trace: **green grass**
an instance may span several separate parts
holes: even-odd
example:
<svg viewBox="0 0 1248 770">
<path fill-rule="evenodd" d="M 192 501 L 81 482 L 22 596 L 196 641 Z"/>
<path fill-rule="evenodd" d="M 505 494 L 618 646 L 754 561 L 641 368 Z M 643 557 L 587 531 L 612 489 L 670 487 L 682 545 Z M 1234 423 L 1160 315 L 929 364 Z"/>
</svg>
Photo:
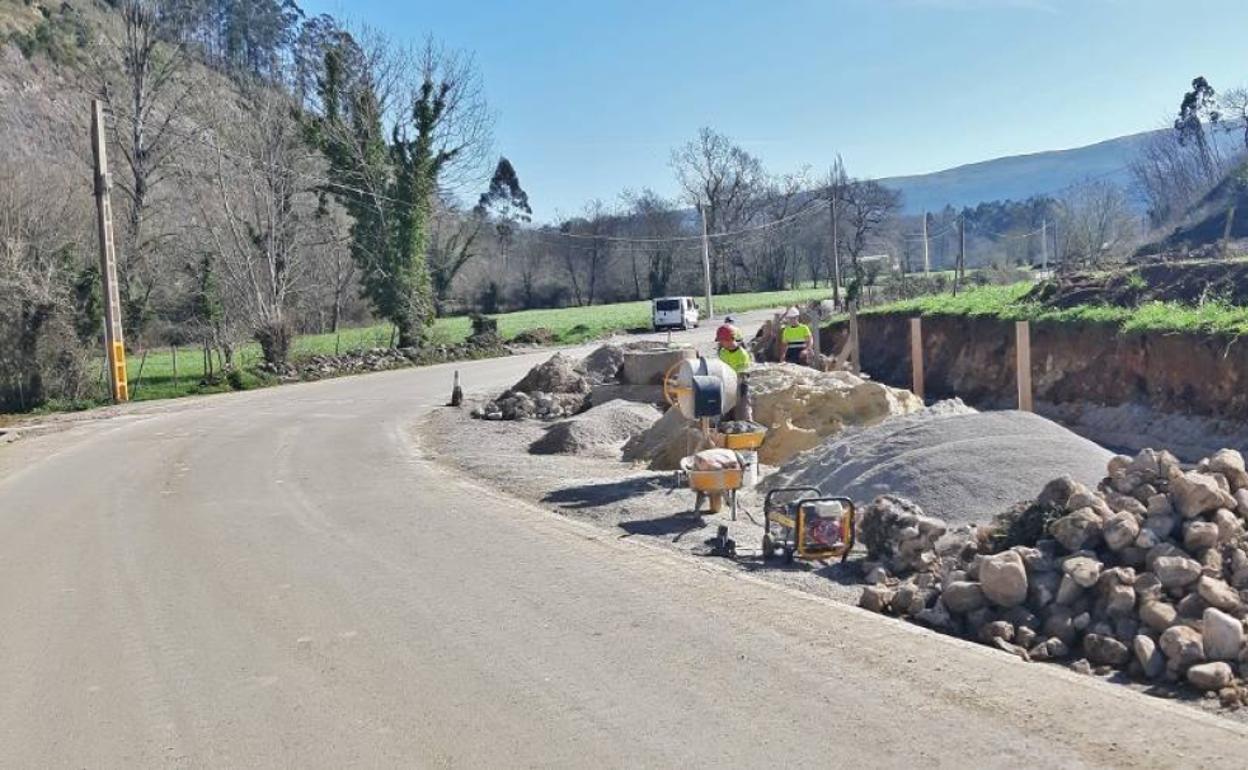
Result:
<svg viewBox="0 0 1248 770">
<path fill-rule="evenodd" d="M 863 315 L 892 314 L 934 316 L 959 316 L 1005 320 L 1025 320 L 1041 323 L 1076 323 L 1117 326 L 1122 332 L 1157 333 L 1185 333 L 1234 337 L 1248 334 L 1248 308 L 1215 301 L 1193 306 L 1170 302 L 1152 302 L 1133 308 L 1099 305 L 1083 305 L 1065 309 L 1055 309 L 1023 299 L 1034 284 L 1024 282 L 1003 286 L 971 287 L 954 296 L 949 294 L 933 295 L 881 305 L 863 311 Z"/>
<path fill-rule="evenodd" d="M 651 304 L 649 300 L 594 306 L 519 311 L 497 315 L 500 335 L 509 340 L 520 332 L 537 328 L 549 328 L 557 344 L 577 344 L 629 329 L 648 328 L 651 320 Z M 177 354 L 177 378 L 174 377 L 174 355 L 170 348 L 150 349 L 146 356 L 132 354 L 126 357 L 132 400 L 141 401 L 229 391 L 232 387 L 224 381 L 209 385 L 200 385 L 204 372 L 202 352 L 194 347 L 180 347 Z M 392 328 L 388 323 L 371 326 L 344 329 L 337 335 L 332 333 L 301 336 L 293 343 L 291 356 L 294 360 L 315 354 L 330 355 L 354 350 L 390 346 Z M 720 296 L 714 299 L 717 315 L 793 304 L 830 296 L 827 288 L 803 288 L 789 291 L 750 293 Z M 471 332 L 471 320 L 465 316 L 438 319 L 431 336 L 434 343 L 452 344 L 464 341 Z M 244 388 L 258 387 L 272 383 L 255 375 L 252 369 L 261 359 L 258 345 L 250 343 L 238 347 L 235 360 L 244 372 Z M 45 405 L 39 411 L 65 411 L 99 405 L 94 400 L 80 403 L 54 403 Z"/>
</svg>

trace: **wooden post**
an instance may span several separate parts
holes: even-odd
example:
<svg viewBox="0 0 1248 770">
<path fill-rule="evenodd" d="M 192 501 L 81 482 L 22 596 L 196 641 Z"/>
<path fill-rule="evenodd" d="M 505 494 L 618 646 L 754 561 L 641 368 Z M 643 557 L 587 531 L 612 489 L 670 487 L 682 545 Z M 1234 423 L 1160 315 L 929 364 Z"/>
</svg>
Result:
<svg viewBox="0 0 1248 770">
<path fill-rule="evenodd" d="M 1022 411 L 1033 411 L 1031 372 L 1031 360 L 1029 322 L 1019 320 L 1016 324 L 1016 369 L 1018 393 L 1018 409 Z"/>
<path fill-rule="evenodd" d="M 856 303 L 851 303 L 849 322 L 851 371 L 857 374 L 861 372 L 860 352 L 859 329 Z"/>
<path fill-rule="evenodd" d="M 711 278 L 709 244 L 709 239 L 705 207 L 699 203 L 698 207 L 701 220 L 702 232 L 702 250 L 704 289 L 706 308 L 706 320 L 714 318 L 713 293 Z"/>
<path fill-rule="evenodd" d="M 172 345 L 172 373 L 174 386 L 177 386 L 179 381 L 178 379 L 177 360 L 177 345 Z"/>
<path fill-rule="evenodd" d="M 924 399 L 924 368 L 921 323 L 921 318 L 911 318 L 910 323 L 910 333 L 913 393 L 922 400 Z"/>
<path fill-rule="evenodd" d="M 111 180 L 108 170 L 103 105 L 100 100 L 92 100 L 92 145 L 94 164 L 94 193 L 97 205 L 97 217 L 106 349 L 111 398 L 117 402 L 129 401 L 129 395 L 113 233 L 110 196 Z"/>
<path fill-rule="evenodd" d="M 930 273 L 930 254 L 928 228 L 928 216 L 926 211 L 924 211 L 922 217 L 923 258 L 925 274 Z"/>
</svg>

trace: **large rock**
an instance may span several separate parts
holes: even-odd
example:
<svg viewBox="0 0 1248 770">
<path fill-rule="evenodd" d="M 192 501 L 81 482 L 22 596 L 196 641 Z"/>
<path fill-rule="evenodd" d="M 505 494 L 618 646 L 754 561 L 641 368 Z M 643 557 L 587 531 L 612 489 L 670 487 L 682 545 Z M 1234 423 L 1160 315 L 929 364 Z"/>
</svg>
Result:
<svg viewBox="0 0 1248 770">
<path fill-rule="evenodd" d="M 1157 647 L 1156 642 L 1148 636 L 1140 634 L 1134 637 L 1132 646 L 1136 657 L 1140 664 L 1145 677 L 1149 679 L 1158 679 L 1164 674 L 1166 662 L 1164 655 Z"/>
<path fill-rule="evenodd" d="M 1054 521 L 1050 528 L 1051 534 L 1063 547 L 1072 552 L 1094 547 L 1100 541 L 1102 528 L 1102 519 L 1089 507 L 1084 507 Z"/>
<path fill-rule="evenodd" d="M 906 499 L 892 495 L 880 495 L 861 514 L 859 527 L 860 539 L 867 549 L 869 558 L 882 562 L 893 573 L 928 570 L 936 562 L 935 543 L 948 531 L 944 521 L 925 516 L 921 508 Z"/>
<path fill-rule="evenodd" d="M 1219 537 L 1218 526 L 1212 522 L 1200 521 L 1187 521 L 1183 527 L 1183 546 L 1189 553 L 1194 553 L 1217 544 Z"/>
<path fill-rule="evenodd" d="M 881 585 L 869 585 L 864 588 L 859 601 L 859 606 L 876 613 L 883 613 L 887 611 L 895 595 L 894 589 Z"/>
<path fill-rule="evenodd" d="M 1201 662 L 1205 660 L 1202 636 L 1200 632 L 1190 627 L 1181 625 L 1171 627 L 1162 633 L 1159 639 L 1159 645 L 1172 665 L 1182 667 Z"/>
<path fill-rule="evenodd" d="M 1222 580 L 1205 575 L 1200 577 L 1197 584 L 1197 589 L 1200 597 L 1211 606 L 1224 611 L 1235 611 L 1241 608 L 1242 604 L 1239 593 Z"/>
<path fill-rule="evenodd" d="M 1108 665 L 1119 667 L 1126 665 L 1130 658 L 1130 653 L 1126 645 L 1114 638 L 1093 633 L 1087 633 L 1084 638 L 1083 643 L 1084 653 L 1090 662 L 1096 665 Z"/>
<path fill-rule="evenodd" d="M 1103 526 L 1103 537 L 1106 544 L 1111 550 L 1118 551 L 1132 544 L 1140 533 L 1140 526 L 1136 516 L 1132 513 L 1124 511 L 1115 514 L 1106 519 Z"/>
<path fill-rule="evenodd" d="M 954 581 L 947 585 L 942 594 L 942 598 L 945 605 L 950 611 L 957 613 L 967 613 L 983 608 L 986 604 L 986 598 L 980 584 L 975 582 L 967 581 Z"/>
<path fill-rule="evenodd" d="M 1228 686 L 1234 679 L 1234 674 L 1229 664 L 1220 661 L 1191 666 L 1186 673 L 1187 680 L 1192 686 L 1204 691 L 1216 691 Z"/>
<path fill-rule="evenodd" d="M 1181 588 L 1190 585 L 1198 580 L 1203 572 L 1200 563 L 1190 558 L 1179 556 L 1160 556 L 1153 561 L 1152 570 L 1166 588 Z"/>
<path fill-rule="evenodd" d="M 1027 575 L 1023 559 L 1015 551 L 1007 551 L 1002 553 L 987 557 L 981 563 L 979 571 L 979 580 L 984 594 L 991 603 L 1007 608 L 1016 606 L 1026 601 L 1028 589 Z"/>
<path fill-rule="evenodd" d="M 1215 608 L 1210 607 L 1204 611 L 1202 619 L 1202 634 L 1204 651 L 1207 659 L 1233 661 L 1238 660 L 1244 640 L 1244 631 L 1241 621 Z"/>
<path fill-rule="evenodd" d="M 1232 490 L 1237 490 L 1248 487 L 1248 473 L 1245 469 L 1245 460 L 1240 452 L 1232 449 L 1223 449 L 1210 456 L 1208 466 L 1210 471 L 1221 474 L 1227 479 Z"/>
<path fill-rule="evenodd" d="M 1158 600 L 1141 601 L 1139 613 L 1141 621 L 1156 632 L 1163 632 L 1175 624 L 1178 616 L 1178 610 L 1171 604 Z"/>
<path fill-rule="evenodd" d="M 1063 572 L 1070 577 L 1081 588 L 1089 588 L 1096 584 L 1101 575 L 1102 563 L 1096 559 L 1086 556 L 1074 556 L 1065 560 L 1062 565 Z"/>
<path fill-rule="evenodd" d="M 1174 477 L 1170 483 L 1171 498 L 1178 512 L 1185 518 L 1192 518 L 1228 505 L 1234 505 L 1234 499 L 1220 488 L 1215 478 L 1209 475 L 1195 472 L 1187 472 Z"/>
</svg>

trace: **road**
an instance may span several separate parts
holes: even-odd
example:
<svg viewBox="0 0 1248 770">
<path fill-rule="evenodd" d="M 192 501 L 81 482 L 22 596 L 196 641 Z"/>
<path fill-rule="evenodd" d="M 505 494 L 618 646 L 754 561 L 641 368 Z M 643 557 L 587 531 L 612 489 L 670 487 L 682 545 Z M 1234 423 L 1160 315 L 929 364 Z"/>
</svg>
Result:
<svg viewBox="0 0 1248 770">
<path fill-rule="evenodd" d="M 449 474 L 423 453 L 411 426 L 448 396 L 452 367 L 440 365 L 140 408 L 0 449 L 0 767 L 581 767 L 822 766 L 919 767 L 1242 766 L 1248 735 L 1242 725 L 1049 666 L 1024 664 L 1010 656 L 805 595 L 572 522 Z M 508 385 L 545 353 L 459 366 L 470 390 Z"/>
</svg>

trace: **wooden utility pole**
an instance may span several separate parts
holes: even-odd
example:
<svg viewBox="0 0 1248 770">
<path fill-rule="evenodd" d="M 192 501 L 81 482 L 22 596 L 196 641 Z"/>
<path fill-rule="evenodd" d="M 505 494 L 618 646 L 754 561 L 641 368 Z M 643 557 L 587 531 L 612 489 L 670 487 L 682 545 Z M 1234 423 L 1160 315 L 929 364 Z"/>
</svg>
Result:
<svg viewBox="0 0 1248 770">
<path fill-rule="evenodd" d="M 1033 411 L 1029 322 L 1019 320 L 1016 324 L 1016 374 L 1018 394 L 1018 409 L 1022 411 Z"/>
<path fill-rule="evenodd" d="M 831 230 L 830 228 L 833 275 L 833 297 L 834 307 L 840 308 L 840 286 L 841 280 L 839 254 L 837 209 L 835 195 L 830 183 L 829 190 L 829 201 Z"/>
<path fill-rule="evenodd" d="M 1042 272 L 1047 272 L 1048 256 L 1047 231 L 1047 219 L 1042 219 L 1041 235 L 1042 257 Z"/>
<path fill-rule="evenodd" d="M 924 367 L 921 322 L 921 318 L 911 318 L 910 323 L 910 331 L 912 374 L 912 390 L 920 400 L 924 400 Z"/>
<path fill-rule="evenodd" d="M 94 163 L 94 194 L 96 198 L 102 291 L 104 310 L 104 326 L 108 373 L 112 399 L 116 402 L 129 401 L 124 342 L 114 246 L 110 196 L 111 180 L 108 170 L 103 105 L 100 100 L 92 100 L 92 144 Z"/>
<path fill-rule="evenodd" d="M 928 222 L 928 216 L 925 210 L 922 215 L 923 260 L 925 274 L 930 273 L 930 258 L 929 245 Z"/>
<path fill-rule="evenodd" d="M 713 293 L 711 281 L 708 228 L 705 207 L 699 202 L 699 212 L 701 217 L 702 231 L 702 255 L 704 278 L 704 285 L 706 308 L 706 317 L 709 319 L 714 317 L 713 300 Z"/>
<path fill-rule="evenodd" d="M 954 295 L 957 295 L 964 273 L 965 249 L 965 223 L 964 218 L 959 217 L 959 250 L 957 260 L 955 264 Z"/>
<path fill-rule="evenodd" d="M 851 371 L 856 374 L 861 372 L 860 349 L 859 326 L 856 302 L 850 303 L 849 318 L 849 339 L 851 366 Z"/>
</svg>

